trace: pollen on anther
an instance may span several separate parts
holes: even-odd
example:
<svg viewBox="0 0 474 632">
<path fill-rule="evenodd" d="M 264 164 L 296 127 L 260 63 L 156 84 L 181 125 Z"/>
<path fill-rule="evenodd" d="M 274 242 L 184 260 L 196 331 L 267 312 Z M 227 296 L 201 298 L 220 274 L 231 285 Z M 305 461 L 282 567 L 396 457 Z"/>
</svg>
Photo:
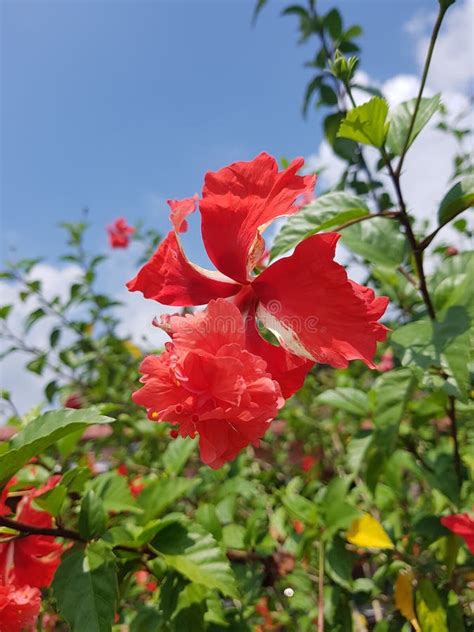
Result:
<svg viewBox="0 0 474 632">
<path fill-rule="evenodd" d="M 158 420 L 159 414 L 159 413 L 155 411 L 151 413 L 151 418 L 156 420 L 157 418 Z"/>
</svg>

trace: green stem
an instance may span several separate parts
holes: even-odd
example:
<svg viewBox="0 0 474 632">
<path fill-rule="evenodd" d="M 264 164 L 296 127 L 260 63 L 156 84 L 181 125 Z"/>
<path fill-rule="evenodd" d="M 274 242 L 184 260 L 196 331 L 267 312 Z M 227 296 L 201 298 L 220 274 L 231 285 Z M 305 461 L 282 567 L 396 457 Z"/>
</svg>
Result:
<svg viewBox="0 0 474 632">
<path fill-rule="evenodd" d="M 401 188 L 400 177 L 393 168 L 389 157 L 384 147 L 381 147 L 381 153 L 387 167 L 389 174 L 394 186 L 400 210 L 399 217 L 400 221 L 405 229 L 405 233 L 414 257 L 416 270 L 419 281 L 419 289 L 431 320 L 435 320 L 436 316 L 434 308 L 428 288 L 423 265 L 423 251 L 418 243 L 412 228 L 406 205 Z"/>
<path fill-rule="evenodd" d="M 436 42 L 444 16 L 447 10 L 447 7 L 440 6 L 439 12 L 433 29 L 427 54 L 423 71 L 422 78 L 418 94 L 416 99 L 414 111 L 405 141 L 395 173 L 398 177 L 400 176 L 403 164 L 410 142 L 416 119 L 420 106 L 423 93 L 428 75 L 433 53 Z"/>
<path fill-rule="evenodd" d="M 460 488 L 462 484 L 462 464 L 460 454 L 458 436 L 457 427 L 457 423 L 455 405 L 455 400 L 453 396 L 449 396 L 448 414 L 450 421 L 450 427 L 451 435 L 453 440 L 454 452 L 454 463 L 457 477 L 459 484 Z"/>
<path fill-rule="evenodd" d="M 324 632 L 324 579 L 325 557 L 324 543 L 321 540 L 319 543 L 319 562 L 318 589 L 318 626 L 317 628 L 318 632 Z"/>
</svg>

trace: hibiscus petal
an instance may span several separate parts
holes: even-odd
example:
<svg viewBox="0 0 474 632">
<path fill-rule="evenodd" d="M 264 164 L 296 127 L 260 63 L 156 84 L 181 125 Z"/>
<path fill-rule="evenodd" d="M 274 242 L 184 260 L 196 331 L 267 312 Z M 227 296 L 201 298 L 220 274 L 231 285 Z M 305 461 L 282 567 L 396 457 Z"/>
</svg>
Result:
<svg viewBox="0 0 474 632">
<path fill-rule="evenodd" d="M 180 350 L 189 349 L 195 349 L 216 354 L 224 345 L 235 344 L 243 347 L 245 340 L 243 318 L 238 308 L 231 302 L 221 299 L 211 301 L 205 310 L 183 316 L 179 315 L 162 315 L 160 325 L 172 338 L 174 343 Z"/>
<path fill-rule="evenodd" d="M 0 617 L 1 621 L 0 628 L 2 632 L 31 632 L 36 630 L 38 616 L 41 605 L 41 594 L 39 590 L 28 585 L 17 587 L 12 585 L 6 586 L 0 585 Z"/>
<path fill-rule="evenodd" d="M 143 293 L 144 297 L 152 299 L 166 305 L 181 306 L 188 306 L 204 304 L 215 298 L 231 296 L 239 291 L 240 286 L 225 277 L 220 273 L 206 270 L 190 262 L 185 255 L 174 231 L 171 231 L 161 243 L 152 257 L 140 270 L 135 278 L 127 283 L 127 288 L 131 291 L 139 291 Z"/>
<path fill-rule="evenodd" d="M 167 200 L 167 204 L 171 207 L 170 220 L 174 228 L 177 233 L 186 233 L 188 226 L 186 219 L 188 215 L 195 212 L 198 200 L 199 199 L 197 193 L 193 197 L 180 200 Z"/>
<path fill-rule="evenodd" d="M 466 513 L 462 514 L 457 514 L 441 517 L 441 524 L 456 534 L 463 538 L 470 552 L 474 554 L 474 519 L 469 514 Z"/>
<path fill-rule="evenodd" d="M 293 214 L 299 210 L 300 205 L 295 204 L 297 198 L 306 196 L 314 188 L 316 176 L 299 176 L 295 174 L 303 165 L 304 159 L 296 159 L 286 170 L 279 172 L 276 160 L 266 153 L 262 153 L 252 161 L 234 163 L 216 172 L 207 172 L 200 207 L 202 218 L 202 233 L 205 246 L 210 258 L 219 270 L 229 277 L 242 283 L 246 282 L 252 270 L 264 251 L 264 242 L 260 235 L 269 223 L 278 217 Z"/>
<path fill-rule="evenodd" d="M 198 426 L 199 438 L 199 448 L 202 461 L 214 469 L 222 467 L 224 463 L 233 460 L 241 450 L 251 443 L 258 445 L 260 439 L 265 433 L 269 426 L 270 421 L 260 422 L 254 422 L 246 424 L 222 419 L 215 419 L 199 422 Z"/>
<path fill-rule="evenodd" d="M 377 342 L 385 339 L 388 329 L 377 321 L 385 311 L 389 300 L 385 297 L 376 297 L 371 289 L 359 285 L 348 279 L 345 269 L 333 260 L 339 235 L 335 233 L 313 235 L 298 245 L 293 254 L 274 263 L 257 277 L 253 284 L 253 288 L 260 301 L 257 310 L 257 316 L 267 328 L 275 332 L 284 346 L 295 354 L 313 361 L 328 364 L 337 368 L 345 368 L 350 360 L 362 359 L 370 368 L 374 368 L 373 359 Z"/>
<path fill-rule="evenodd" d="M 254 313 L 250 313 L 246 321 L 246 347 L 248 351 L 263 358 L 267 364 L 267 369 L 271 374 L 273 379 L 279 383 L 283 397 L 287 399 L 302 387 L 306 376 L 315 362 L 302 358 L 288 351 L 284 347 L 274 345 L 265 340 L 260 334 L 257 327 Z"/>
</svg>

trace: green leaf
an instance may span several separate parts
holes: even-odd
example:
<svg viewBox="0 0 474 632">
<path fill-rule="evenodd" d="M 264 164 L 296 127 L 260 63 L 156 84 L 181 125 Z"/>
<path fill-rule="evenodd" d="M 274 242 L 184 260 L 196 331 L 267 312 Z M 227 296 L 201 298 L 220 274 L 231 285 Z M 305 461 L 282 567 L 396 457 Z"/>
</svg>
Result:
<svg viewBox="0 0 474 632">
<path fill-rule="evenodd" d="M 157 609 L 146 606 L 140 608 L 137 614 L 130 623 L 129 632 L 161 632 L 163 625 L 163 621 L 161 616 Z"/>
<path fill-rule="evenodd" d="M 378 377 L 373 386 L 372 391 L 375 397 L 374 414 L 374 421 L 377 437 L 376 442 L 380 450 L 387 456 L 393 452 L 398 435 L 399 424 L 411 394 L 416 384 L 416 379 L 410 369 L 397 369 L 385 373 Z"/>
<path fill-rule="evenodd" d="M 469 343 L 471 326 L 471 318 L 465 307 L 459 306 L 454 306 L 447 309 L 443 322 L 431 321 L 426 318 L 406 325 L 395 331 L 392 335 L 391 340 L 394 351 L 404 366 L 414 366 L 424 371 L 432 366 L 442 368 L 450 374 L 453 385 L 457 390 L 459 398 L 466 400 L 469 382 L 469 369 L 470 347 Z"/>
<path fill-rule="evenodd" d="M 8 304 L 0 307 L 0 319 L 3 320 L 7 319 L 7 318 L 13 307 L 13 305 L 9 304 Z"/>
<path fill-rule="evenodd" d="M 342 122 L 339 129 L 338 136 L 350 139 L 360 143 L 367 144 L 376 147 L 382 147 L 386 138 L 388 127 L 387 119 L 388 111 L 388 107 L 387 102 L 382 98 L 378 97 L 374 97 L 360 106 L 356 107 L 350 111 Z"/>
<path fill-rule="evenodd" d="M 317 402 L 321 404 L 325 404 L 344 411 L 357 416 L 366 416 L 369 410 L 367 394 L 363 391 L 354 388 L 344 387 L 338 387 L 333 389 L 329 389 L 320 394 L 316 399 Z"/>
<path fill-rule="evenodd" d="M 387 146 L 390 152 L 399 155 L 403 151 L 413 116 L 415 107 L 416 99 L 401 103 L 390 112 L 389 120 L 390 125 L 387 137 Z M 416 120 L 411 133 L 408 147 L 412 144 L 416 137 L 429 121 L 433 115 L 438 110 L 440 103 L 440 94 L 430 98 L 422 98 L 420 104 L 417 114 Z"/>
<path fill-rule="evenodd" d="M 200 481 L 197 478 L 189 479 L 178 477 L 177 478 L 154 481 L 143 490 L 138 501 L 144 512 L 142 522 L 145 523 L 156 518 L 166 510 L 169 506 L 173 505 L 182 497 L 190 493 L 191 491 Z"/>
<path fill-rule="evenodd" d="M 254 25 L 256 21 L 260 12 L 264 7 L 267 4 L 268 0 L 257 0 L 254 10 L 252 21 Z"/>
<path fill-rule="evenodd" d="M 41 453 L 60 439 L 77 430 L 84 429 L 89 425 L 111 423 L 116 420 L 102 415 L 95 409 L 71 410 L 67 409 L 45 413 L 32 421 L 11 440 L 9 451 L 0 456 L 0 482 L 7 480 L 29 461 L 33 457 Z"/>
<path fill-rule="evenodd" d="M 323 535 L 323 539 L 330 538 L 337 530 L 349 527 L 360 512 L 350 504 L 346 500 L 351 479 L 352 478 L 347 477 L 343 478 L 336 478 L 331 481 L 327 487 L 321 502 L 320 507 L 323 517 L 325 528 Z"/>
<path fill-rule="evenodd" d="M 38 308 L 32 312 L 27 318 L 25 322 L 25 332 L 28 332 L 34 324 L 45 316 L 46 316 L 46 314 L 45 310 L 41 308 Z"/>
<path fill-rule="evenodd" d="M 374 436 L 372 431 L 362 430 L 355 434 L 351 440 L 347 448 L 347 464 L 350 471 L 354 474 L 358 473 L 363 463 Z"/>
<path fill-rule="evenodd" d="M 130 511 L 136 513 L 141 513 L 141 509 L 137 505 L 128 487 L 127 480 L 123 477 L 114 472 L 108 472 L 95 477 L 91 482 L 90 487 L 102 501 L 105 512 L 113 512 L 117 513 Z"/>
<path fill-rule="evenodd" d="M 59 341 L 61 334 L 61 329 L 59 328 L 55 328 L 51 331 L 50 336 L 50 344 L 51 348 L 57 347 L 56 346 Z"/>
<path fill-rule="evenodd" d="M 318 512 L 315 503 L 294 492 L 288 492 L 282 496 L 282 500 L 283 504 L 290 514 L 307 525 L 310 525 L 314 526 L 318 520 Z"/>
<path fill-rule="evenodd" d="M 30 361 L 26 366 L 27 370 L 36 374 L 41 375 L 45 367 L 47 358 L 45 354 L 43 354 Z"/>
<path fill-rule="evenodd" d="M 372 263 L 383 266 L 399 266 L 403 261 L 407 248 L 406 240 L 403 234 L 400 232 L 398 224 L 389 218 L 379 217 L 375 217 L 369 220 L 355 224 L 342 230 L 342 243 L 352 251 Z"/>
<path fill-rule="evenodd" d="M 443 226 L 463 211 L 474 206 L 474 175 L 469 175 L 456 184 L 450 189 L 441 202 L 438 211 L 438 222 L 440 226 Z"/>
<path fill-rule="evenodd" d="M 464 624 L 464 619 L 461 604 L 460 606 L 459 600 L 455 592 L 452 589 L 448 594 L 447 619 L 447 623 L 448 629 L 454 632 L 467 632 Z"/>
<path fill-rule="evenodd" d="M 225 595 L 232 597 L 237 597 L 238 593 L 233 574 L 229 562 L 212 535 L 208 533 L 197 525 L 190 525 L 189 528 L 179 523 L 172 523 L 160 531 L 152 543 L 153 548 L 162 554 L 168 565 L 172 567 L 191 581 L 211 589 L 217 589 Z"/>
<path fill-rule="evenodd" d="M 64 485 L 60 484 L 40 496 L 35 498 L 34 503 L 51 515 L 55 517 L 59 514 L 67 494 L 67 489 Z"/>
<path fill-rule="evenodd" d="M 65 473 L 62 477 L 61 481 L 61 485 L 63 485 L 67 488 L 69 492 L 81 493 L 83 490 L 87 481 L 91 478 L 91 472 L 88 467 L 82 466 L 84 467 L 75 467 Z"/>
<path fill-rule="evenodd" d="M 335 7 L 328 12 L 324 18 L 324 25 L 328 30 L 330 35 L 333 40 L 337 40 L 341 36 L 342 32 L 342 19 L 340 13 Z"/>
<path fill-rule="evenodd" d="M 163 464 L 168 473 L 177 475 L 182 471 L 192 453 L 195 451 L 197 443 L 197 439 L 184 438 L 179 436 L 174 440 L 169 443 L 163 455 Z"/>
<path fill-rule="evenodd" d="M 52 586 L 60 614 L 70 624 L 72 632 L 111 632 L 118 596 L 117 571 L 115 561 L 115 557 L 108 547 L 99 541 L 91 543 L 85 547 L 76 547 L 64 555 L 61 563 L 56 572 Z"/>
<path fill-rule="evenodd" d="M 321 196 L 298 213 L 288 219 L 274 241 L 271 253 L 271 257 L 273 258 L 287 251 L 309 236 L 321 231 L 330 229 L 341 225 L 349 221 L 363 217 L 368 216 L 370 212 L 365 202 L 361 198 L 341 192 L 332 192 Z"/>
<path fill-rule="evenodd" d="M 78 523 L 80 535 L 87 540 L 101 536 L 104 532 L 106 528 L 107 517 L 102 500 L 99 497 L 93 490 L 88 490 L 82 499 Z"/>
<path fill-rule="evenodd" d="M 425 579 L 420 580 L 418 589 L 416 593 L 416 609 L 419 621 L 423 632 L 449 632 L 447 625 L 447 616 L 437 593 L 430 580 Z"/>
<path fill-rule="evenodd" d="M 209 532 L 219 541 L 222 536 L 222 528 L 219 521 L 215 507 L 215 506 L 209 503 L 201 503 L 198 507 L 195 514 L 195 518 L 200 525 L 207 531 Z"/>
<path fill-rule="evenodd" d="M 322 83 L 320 86 L 320 100 L 318 104 L 322 104 L 330 106 L 338 104 L 338 97 L 336 93 L 332 87 Z"/>
<path fill-rule="evenodd" d="M 48 402 L 51 403 L 54 397 L 58 391 L 59 390 L 59 386 L 56 380 L 52 380 L 47 384 L 45 388 L 45 392 Z"/>
<path fill-rule="evenodd" d="M 352 577 L 352 569 L 355 558 L 346 548 L 345 543 L 340 537 L 335 537 L 328 546 L 326 552 L 326 562 L 325 569 L 329 577 L 335 582 L 346 590 L 351 591 L 353 582 Z"/>
<path fill-rule="evenodd" d="M 241 525 L 235 524 L 229 524 L 223 527 L 223 533 L 222 538 L 224 546 L 228 548 L 242 549 L 246 549 L 245 538 L 246 532 L 245 528 Z"/>
</svg>

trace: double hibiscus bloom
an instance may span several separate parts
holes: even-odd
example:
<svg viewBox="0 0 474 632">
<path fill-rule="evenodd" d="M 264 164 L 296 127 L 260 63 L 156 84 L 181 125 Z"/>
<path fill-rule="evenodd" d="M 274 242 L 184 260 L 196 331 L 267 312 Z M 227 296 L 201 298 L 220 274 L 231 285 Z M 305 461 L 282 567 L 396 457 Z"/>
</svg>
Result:
<svg viewBox="0 0 474 632">
<path fill-rule="evenodd" d="M 173 229 L 127 287 L 165 305 L 186 307 L 208 304 L 208 309 L 193 315 L 162 318 L 160 325 L 170 334 L 172 340 L 163 354 L 146 358 L 141 367 L 143 387 L 134 394 L 134 402 L 147 407 L 149 419 L 177 424 L 177 432 L 183 436 L 199 434 L 201 455 L 204 462 L 215 468 L 234 458 L 240 449 L 251 443 L 256 445 L 286 399 L 298 390 L 314 363 L 323 363 L 338 368 L 347 367 L 349 361 L 359 359 L 372 368 L 377 341 L 385 340 L 387 328 L 378 322 L 387 307 L 388 298 L 375 296 L 373 291 L 348 279 L 345 269 L 334 261 L 338 233 L 315 234 L 301 242 L 290 256 L 281 259 L 260 270 L 266 247 L 262 232 L 278 217 L 294 215 L 313 193 L 316 177 L 296 175 L 305 162 L 299 158 L 281 172 L 274 158 L 263 152 L 252 161 L 235 163 L 216 172 L 207 172 L 201 197 L 169 201 Z M 218 271 L 207 270 L 188 261 L 180 241 L 180 234 L 187 230 L 187 218 L 198 206 L 201 214 L 202 234 L 206 252 Z M 280 344 L 275 346 L 261 336 L 259 324 L 271 331 Z"/>
</svg>

